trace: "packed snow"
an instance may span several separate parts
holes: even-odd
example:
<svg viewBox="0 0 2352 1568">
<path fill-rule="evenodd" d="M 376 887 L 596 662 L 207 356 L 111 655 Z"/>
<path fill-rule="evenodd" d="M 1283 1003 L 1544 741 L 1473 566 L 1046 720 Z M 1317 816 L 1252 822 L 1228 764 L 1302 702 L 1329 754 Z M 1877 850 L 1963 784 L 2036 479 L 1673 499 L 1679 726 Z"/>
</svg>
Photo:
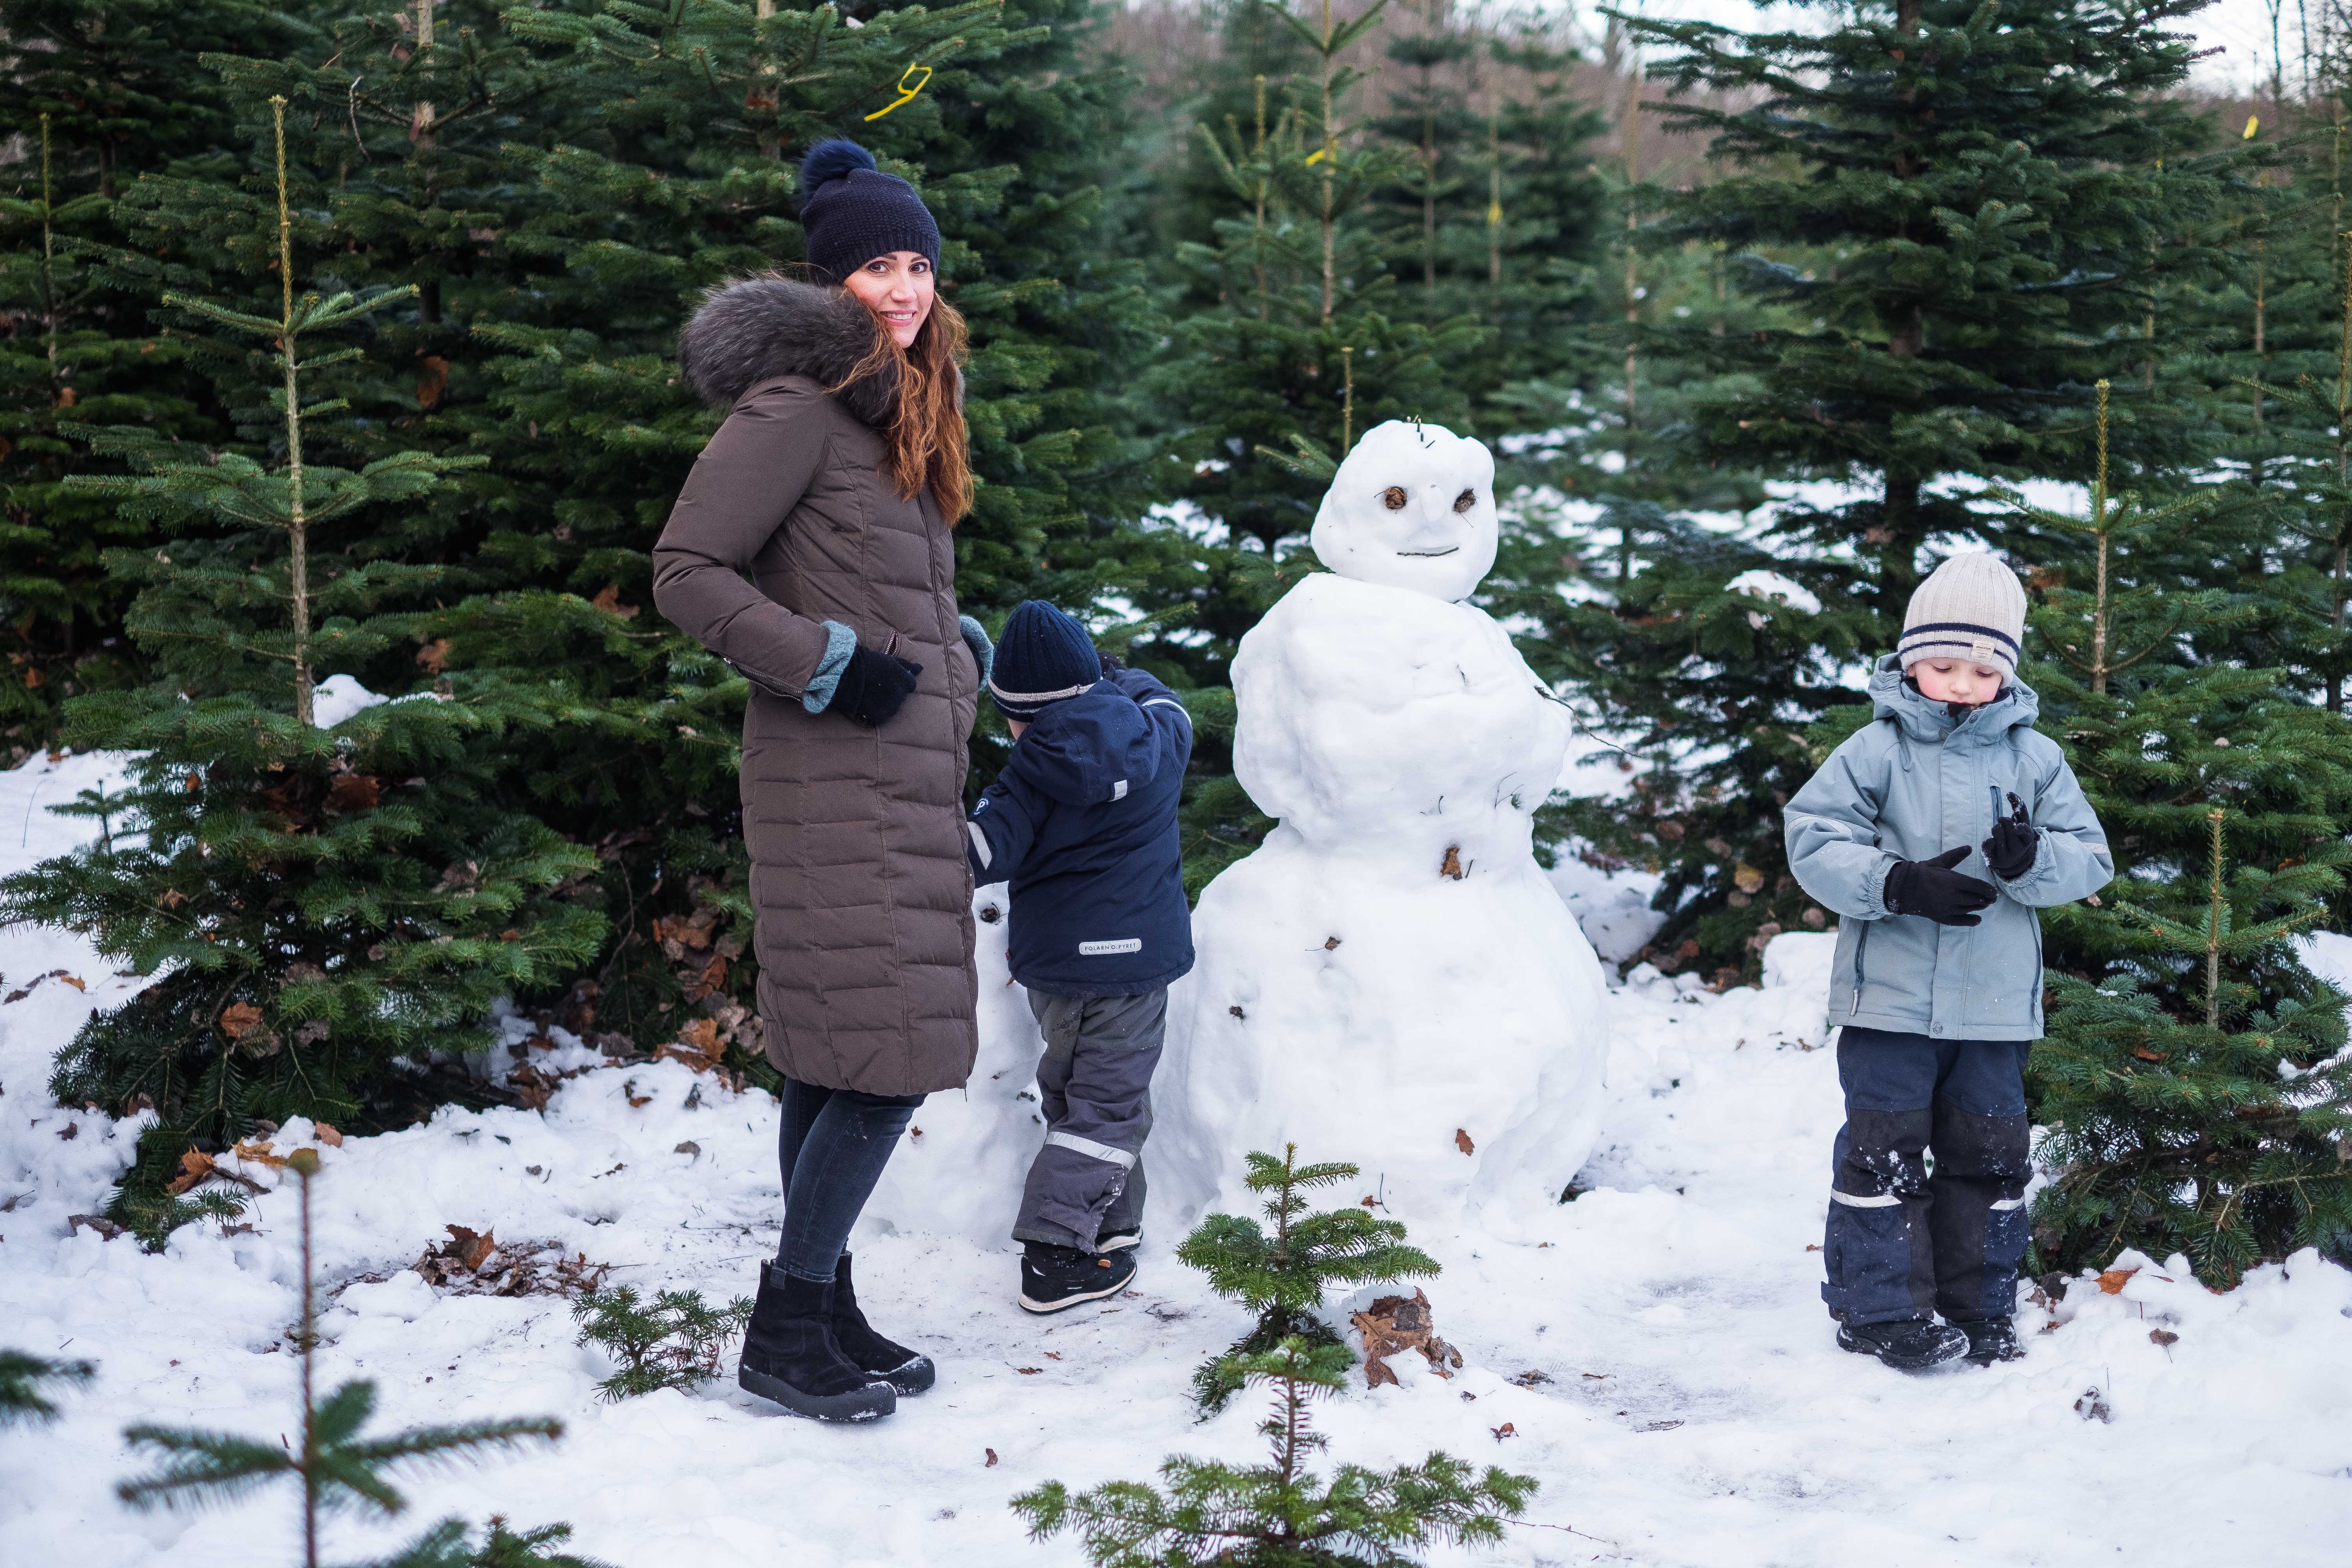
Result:
<svg viewBox="0 0 2352 1568">
<path fill-rule="evenodd" d="M 1517 1233 L 1415 1226 L 1445 1271 L 1426 1285 L 1441 1331 L 1470 1362 L 1449 1381 L 1401 1358 L 1402 1386 L 1347 1392 L 1318 1411 L 1335 1461 L 1393 1464 L 1438 1447 L 1539 1477 L 1543 1493 L 1489 1563 L 1705 1565 L 2340 1563 L 2352 1510 L 2352 1274 L 2304 1255 L 2216 1296 L 2175 1262 L 2146 1259 L 2114 1295 L 2078 1281 L 2056 1310 L 2024 1304 L 2025 1361 L 1907 1377 L 1833 1349 L 1815 1253 L 1839 1097 L 1822 1016 L 1828 938 L 1792 933 L 1768 950 L 1767 986 L 1714 994 L 1641 967 L 1602 1001 L 1612 1047 L 1601 1142 L 1571 1202 L 1514 1214 Z M 1007 1223 L 1018 1166 L 961 1157 L 960 1125 L 1025 1117 L 1027 1019 L 996 942 L 982 943 L 986 1084 L 926 1105 L 856 1240 L 862 1293 L 881 1326 L 939 1359 L 940 1384 L 870 1429 L 817 1426 L 718 1383 L 608 1406 L 593 1391 L 608 1370 L 557 1298 L 437 1291 L 408 1268 L 454 1224 L 614 1266 L 613 1279 L 734 1297 L 775 1243 L 774 1110 L 677 1064 L 612 1066 L 568 1041 L 544 1065 L 572 1069 L 543 1112 L 444 1110 L 425 1125 L 321 1148 L 318 1252 L 325 1310 L 321 1378 L 373 1378 L 383 1426 L 552 1413 L 570 1429 L 557 1448 L 418 1478 L 401 1521 L 335 1521 L 331 1557 L 369 1556 L 445 1514 L 574 1522 L 574 1548 L 630 1568 L 903 1563 L 1077 1564 L 1072 1542 L 1028 1543 L 1004 1500 L 1041 1481 L 1147 1478 L 1168 1452 L 1257 1455 L 1255 1397 L 1195 1425 L 1185 1377 L 1246 1325 L 1172 1257 L 1174 1229 L 1155 1215 L 1131 1293 L 1045 1321 L 1020 1312 Z M 276 1170 L 246 1167 L 265 1188 L 231 1236 L 212 1223 L 183 1228 L 160 1256 L 68 1223 L 101 1208 L 143 1122 L 50 1100 L 48 1061 L 89 1014 L 136 989 L 70 935 L 17 928 L 0 934 L 0 973 L 26 996 L 0 1005 L 0 1343 L 100 1364 L 56 1426 L 0 1433 L 0 1559 L 107 1567 L 244 1568 L 294 1560 L 294 1517 L 284 1496 L 201 1514 L 130 1514 L 110 1488 L 140 1467 L 119 1436 L 134 1420 L 287 1433 L 296 1375 L 286 1337 L 299 1307 L 293 1199 Z M 70 758 L 0 773 L 0 812 L 65 799 L 105 776 L 106 758 Z M 13 867 L 97 831 L 37 810 L 6 858 Z M 1363 1134 L 1308 1154 L 1360 1158 L 1382 1130 Z M 1340 1202 L 1379 1194 L 1383 1172 L 1370 1162 Z M 315 1142 L 299 1121 L 277 1131 L 278 1152 Z"/>
</svg>

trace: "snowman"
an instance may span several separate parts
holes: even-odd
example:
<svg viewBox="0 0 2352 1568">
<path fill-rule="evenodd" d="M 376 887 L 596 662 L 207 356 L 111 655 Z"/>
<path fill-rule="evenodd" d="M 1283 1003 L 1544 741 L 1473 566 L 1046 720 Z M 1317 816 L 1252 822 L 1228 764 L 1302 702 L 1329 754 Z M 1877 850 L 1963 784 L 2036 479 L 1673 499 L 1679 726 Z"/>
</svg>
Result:
<svg viewBox="0 0 2352 1568">
<path fill-rule="evenodd" d="M 1493 458 L 1483 445 L 1431 425 L 1390 421 L 1368 432 L 1339 468 L 1312 528 L 1313 549 L 1328 570 L 1297 584 L 1242 641 L 1232 671 L 1238 708 L 1234 770 L 1248 795 L 1279 826 L 1203 890 L 1193 917 L 1198 965 L 1171 996 L 1170 1038 L 1154 1087 L 1154 1226 L 1188 1225 L 1209 1205 L 1236 1213 L 1244 1153 L 1297 1142 L 1303 1159 L 1359 1163 L 1364 1193 L 1399 1214 L 1456 1223 L 1475 1210 L 1507 1235 L 1510 1211 L 1555 1203 L 1594 1146 L 1607 1047 L 1600 962 L 1531 854 L 1533 816 L 1560 776 L 1573 726 L 1493 618 L 1466 601 L 1494 563 L 1497 545 Z"/>
</svg>

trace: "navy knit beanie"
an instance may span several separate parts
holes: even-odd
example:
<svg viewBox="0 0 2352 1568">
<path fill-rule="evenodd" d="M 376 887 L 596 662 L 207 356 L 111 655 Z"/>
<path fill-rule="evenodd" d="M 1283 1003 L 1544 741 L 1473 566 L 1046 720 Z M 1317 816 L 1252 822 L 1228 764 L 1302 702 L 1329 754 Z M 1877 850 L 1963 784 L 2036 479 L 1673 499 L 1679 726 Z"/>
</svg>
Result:
<svg viewBox="0 0 2352 1568">
<path fill-rule="evenodd" d="M 1102 679 L 1100 659 L 1087 633 L 1074 618 L 1044 601 L 1029 600 L 1017 606 L 1007 620 L 997 640 L 988 690 L 994 704 L 1006 718 L 1029 721 L 1050 703 L 1077 696 Z"/>
<path fill-rule="evenodd" d="M 905 179 L 879 171 L 871 153 L 856 142 L 842 138 L 817 142 L 803 158 L 801 170 L 801 212 L 807 259 L 836 283 L 877 257 L 903 250 L 921 254 L 937 268 L 941 245 L 937 223 L 914 189 Z"/>
</svg>

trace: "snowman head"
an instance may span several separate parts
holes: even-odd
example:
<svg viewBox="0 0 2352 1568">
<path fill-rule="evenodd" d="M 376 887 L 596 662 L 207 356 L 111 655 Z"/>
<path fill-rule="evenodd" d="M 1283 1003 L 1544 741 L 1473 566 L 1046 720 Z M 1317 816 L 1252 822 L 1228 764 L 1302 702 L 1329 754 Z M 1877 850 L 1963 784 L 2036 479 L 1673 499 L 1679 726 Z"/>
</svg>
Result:
<svg viewBox="0 0 2352 1568">
<path fill-rule="evenodd" d="M 1391 420 L 1369 430 L 1342 462 L 1321 504 L 1311 534 L 1312 546 L 1324 565 L 1339 575 L 1413 591 L 1451 602 L 1468 597 L 1493 565 L 1498 546 L 1492 455 L 1484 445 L 1435 426 Z"/>
</svg>

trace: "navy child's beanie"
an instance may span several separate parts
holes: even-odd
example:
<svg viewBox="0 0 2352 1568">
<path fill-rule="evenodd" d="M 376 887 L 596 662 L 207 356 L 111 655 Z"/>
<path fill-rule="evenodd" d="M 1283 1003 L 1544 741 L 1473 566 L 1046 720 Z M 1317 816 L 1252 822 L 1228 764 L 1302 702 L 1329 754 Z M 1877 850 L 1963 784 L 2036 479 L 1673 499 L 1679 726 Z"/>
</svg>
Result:
<svg viewBox="0 0 2352 1568">
<path fill-rule="evenodd" d="M 801 168 L 801 212 L 807 259 L 836 283 L 877 257 L 902 250 L 919 253 L 938 267 L 941 240 L 936 221 L 908 181 L 878 170 L 872 153 L 853 141 L 834 139 L 818 142 L 805 156 Z"/>
<path fill-rule="evenodd" d="M 1050 703 L 1079 695 L 1103 678 L 1100 659 L 1086 629 L 1071 616 L 1044 601 L 1023 602 L 1009 616 L 997 640 L 988 691 L 996 708 L 1009 719 L 1029 721 Z"/>
</svg>

